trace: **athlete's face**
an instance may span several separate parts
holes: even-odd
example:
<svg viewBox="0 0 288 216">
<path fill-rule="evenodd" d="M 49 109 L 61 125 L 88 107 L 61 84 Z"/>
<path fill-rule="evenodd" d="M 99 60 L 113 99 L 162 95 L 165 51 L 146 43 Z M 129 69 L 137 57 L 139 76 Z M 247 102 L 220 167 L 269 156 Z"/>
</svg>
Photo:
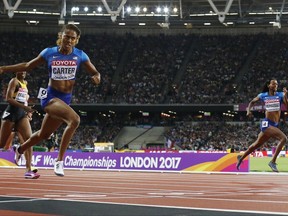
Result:
<svg viewBox="0 0 288 216">
<path fill-rule="evenodd" d="M 63 32 L 62 37 L 62 47 L 65 49 L 70 49 L 76 45 L 78 41 L 78 37 L 76 32 L 72 30 L 68 29 L 67 29 Z"/>
<path fill-rule="evenodd" d="M 24 72 L 17 72 L 16 75 L 17 79 L 25 79 L 26 77 L 26 71 L 22 71 Z"/>
<path fill-rule="evenodd" d="M 278 84 L 277 80 L 271 80 L 269 86 L 268 86 L 270 90 L 275 91 L 277 91 L 278 85 Z"/>
</svg>

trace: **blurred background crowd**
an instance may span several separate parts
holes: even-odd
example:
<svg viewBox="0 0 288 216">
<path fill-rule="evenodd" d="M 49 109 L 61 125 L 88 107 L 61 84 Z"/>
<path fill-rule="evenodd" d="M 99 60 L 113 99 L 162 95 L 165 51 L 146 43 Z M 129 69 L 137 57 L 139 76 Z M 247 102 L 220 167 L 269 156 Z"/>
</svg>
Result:
<svg viewBox="0 0 288 216">
<path fill-rule="evenodd" d="M 211 104 L 236 104 L 247 103 L 261 91 L 265 82 L 273 78 L 277 79 L 279 84 L 279 91 L 287 85 L 285 70 L 288 66 L 287 35 L 278 33 L 271 35 L 266 34 L 244 35 L 201 35 L 187 34 L 169 35 L 163 34 L 142 36 L 130 34 L 104 34 L 83 34 L 77 47 L 86 52 L 101 74 L 102 78 L 101 84 L 96 87 L 92 84 L 89 75 L 84 71 L 80 71 L 77 75 L 76 85 L 73 92 L 72 104 L 107 104 L 107 106 L 115 104 L 135 104 L 140 105 L 155 104 L 195 104 L 205 106 Z M 81 119 L 81 124 L 71 142 L 69 149 L 82 149 L 92 147 L 94 142 L 112 142 L 124 126 L 134 126 L 146 124 L 153 126 L 166 126 L 164 136 L 172 140 L 179 149 L 196 150 L 224 150 L 231 148 L 238 150 L 244 150 L 255 140 L 259 131 L 258 120 L 265 115 L 260 110 L 251 118 L 247 118 L 244 112 L 240 112 L 228 117 L 221 112 L 205 116 L 192 112 L 179 114 L 171 119 L 159 117 L 160 113 L 153 114 L 148 117 L 136 114 L 138 110 L 134 112 L 105 114 L 98 112 L 79 112 Z M 3 33 L 1 35 L 0 49 L 0 66 L 29 60 L 38 55 L 46 46 L 56 46 L 57 35 L 38 33 Z M 31 105 L 39 103 L 37 96 L 39 88 L 47 86 L 47 70 L 45 66 L 28 73 L 27 78 Z M 8 83 L 14 74 L 1 75 L 0 84 L 0 102 L 5 103 L 5 96 Z M 34 114 L 32 125 L 33 131 L 39 129 L 44 113 L 39 115 Z M 283 113 L 280 126 L 283 131 L 288 134 L 286 123 L 285 113 Z M 271 140 L 262 149 L 270 149 L 274 146 L 275 142 Z M 63 128 L 60 128 L 55 136 L 56 143 L 62 133 Z"/>
</svg>

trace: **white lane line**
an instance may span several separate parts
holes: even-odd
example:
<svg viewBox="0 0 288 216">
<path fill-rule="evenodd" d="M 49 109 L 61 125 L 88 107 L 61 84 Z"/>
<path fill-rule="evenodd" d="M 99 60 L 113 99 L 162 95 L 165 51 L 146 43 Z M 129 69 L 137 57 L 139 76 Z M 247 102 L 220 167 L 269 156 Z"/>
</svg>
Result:
<svg viewBox="0 0 288 216">
<path fill-rule="evenodd" d="M 222 198 L 213 198 L 193 197 L 187 197 L 172 196 L 168 196 L 171 198 L 186 199 L 195 200 L 195 199 L 199 200 L 203 200 L 218 201 L 235 202 L 247 202 L 252 203 L 250 202 L 257 203 L 269 203 L 284 204 L 288 204 L 288 201 L 283 201 L 275 200 L 277 201 L 267 200 L 256 200 L 240 199 L 234 199 L 230 198 L 226 199 Z M 167 195 L 166 197 L 168 197 Z"/>
<path fill-rule="evenodd" d="M 162 192 L 158 193 L 160 192 L 156 192 L 152 193 L 146 193 L 150 195 L 154 195 L 169 196 L 182 196 L 182 197 L 186 195 L 201 195 L 205 193 L 202 193 L 198 192 L 192 193 L 186 193 L 172 192 L 160 193 Z"/>
<path fill-rule="evenodd" d="M 30 202 L 42 200 L 47 200 L 45 199 L 38 198 L 36 199 L 31 199 L 19 200 L 21 199 L 15 200 L 8 200 L 0 201 L 0 205 L 2 203 L 10 203 L 25 202 Z M 22 196 L 21 198 L 23 198 Z"/>
<path fill-rule="evenodd" d="M 92 195 L 82 194 L 67 194 L 66 197 L 105 197 L 108 195 L 101 195 L 95 194 L 97 195 L 90 194 Z"/>
</svg>

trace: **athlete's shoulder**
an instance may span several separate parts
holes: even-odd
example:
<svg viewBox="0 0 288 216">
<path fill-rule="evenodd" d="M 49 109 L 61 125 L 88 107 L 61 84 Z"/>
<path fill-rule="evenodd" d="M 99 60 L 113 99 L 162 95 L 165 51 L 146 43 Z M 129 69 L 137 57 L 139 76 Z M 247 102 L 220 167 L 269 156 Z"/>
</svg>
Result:
<svg viewBox="0 0 288 216">
<path fill-rule="evenodd" d="M 277 92 L 276 91 L 276 95 L 283 95 L 285 93 L 283 92 L 279 92 L 281 91 Z"/>
<path fill-rule="evenodd" d="M 9 83 L 17 83 L 15 84 L 19 83 L 19 80 L 15 77 L 13 77 L 10 81 Z"/>
<path fill-rule="evenodd" d="M 267 97 L 268 96 L 268 92 L 262 92 L 258 94 L 259 99 L 260 98 Z"/>
<path fill-rule="evenodd" d="M 76 55 L 80 57 L 81 61 L 83 61 L 83 62 L 88 60 L 89 58 L 87 54 L 82 50 L 75 47 L 74 48 L 73 53 Z"/>
<path fill-rule="evenodd" d="M 84 51 L 75 47 L 74 46 L 73 53 L 76 54 L 81 55 Z"/>
<path fill-rule="evenodd" d="M 58 47 L 56 46 L 52 47 L 48 47 L 45 49 L 43 49 L 47 51 L 45 52 L 54 52 L 52 53 L 58 52 Z"/>
<path fill-rule="evenodd" d="M 19 80 L 15 77 L 11 79 L 10 80 L 8 86 L 9 88 L 13 87 L 11 88 L 16 88 L 20 86 Z"/>
<path fill-rule="evenodd" d="M 276 96 L 283 97 L 284 97 L 284 92 L 276 92 Z"/>
<path fill-rule="evenodd" d="M 53 46 L 55 47 L 48 47 L 43 50 L 42 49 L 41 55 L 44 56 L 51 54 L 56 53 L 58 49 L 57 50 L 57 46 Z"/>
</svg>

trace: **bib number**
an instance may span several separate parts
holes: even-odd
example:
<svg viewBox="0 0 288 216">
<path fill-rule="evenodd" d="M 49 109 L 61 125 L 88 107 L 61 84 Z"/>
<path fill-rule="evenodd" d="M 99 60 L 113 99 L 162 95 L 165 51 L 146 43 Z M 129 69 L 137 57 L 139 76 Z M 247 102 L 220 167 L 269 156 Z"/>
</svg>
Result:
<svg viewBox="0 0 288 216">
<path fill-rule="evenodd" d="M 268 121 L 262 121 L 262 128 L 268 127 Z"/>
<path fill-rule="evenodd" d="M 47 89 L 40 87 L 37 98 L 39 99 L 43 99 L 47 98 Z"/>
</svg>

